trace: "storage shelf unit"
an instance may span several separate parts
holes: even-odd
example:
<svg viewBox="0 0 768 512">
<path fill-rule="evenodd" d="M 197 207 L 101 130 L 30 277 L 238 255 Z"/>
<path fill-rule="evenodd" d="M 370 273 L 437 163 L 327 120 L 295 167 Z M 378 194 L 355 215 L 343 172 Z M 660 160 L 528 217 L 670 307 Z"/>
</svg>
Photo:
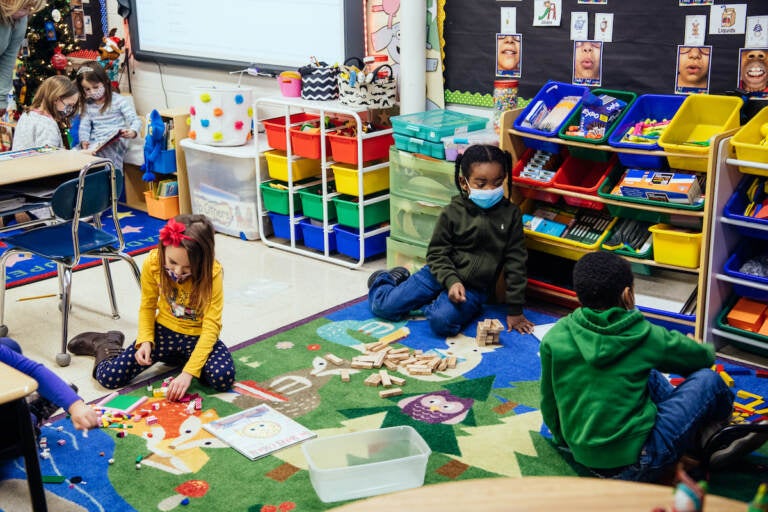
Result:
<svg viewBox="0 0 768 512">
<path fill-rule="evenodd" d="M 388 162 L 380 162 L 366 166 L 363 160 L 363 140 L 393 133 L 391 129 L 367 133 L 362 132 L 363 122 L 361 115 L 367 109 L 356 109 L 344 106 L 336 101 L 316 101 L 282 97 L 266 97 L 255 100 L 253 112 L 254 118 L 254 126 L 258 128 L 263 120 L 274 118 L 277 110 L 285 119 L 285 133 L 288 176 L 287 180 L 290 230 L 290 238 L 282 242 L 262 234 L 270 231 L 264 229 L 264 221 L 266 213 L 261 192 L 257 193 L 257 204 L 259 224 L 259 231 L 262 235 L 262 241 L 268 246 L 352 268 L 359 268 L 366 259 L 365 243 L 367 239 L 389 232 L 389 225 L 365 230 L 365 206 L 388 198 L 388 194 L 380 195 L 364 200 L 364 174 L 389 166 Z M 301 245 L 296 239 L 296 224 L 304 217 L 298 214 L 294 202 L 294 192 L 298 190 L 297 180 L 293 179 L 293 163 L 295 155 L 292 149 L 290 133 L 291 124 L 290 115 L 303 112 L 315 114 L 323 121 L 328 115 L 339 114 L 351 117 L 356 124 L 358 194 L 359 202 L 359 222 L 358 226 L 359 258 L 355 260 L 342 254 L 334 254 L 329 241 L 329 233 L 333 228 L 333 223 L 329 222 L 328 204 L 333 198 L 335 194 L 328 192 L 328 186 L 332 172 L 331 165 L 336 164 L 327 152 L 326 139 L 333 131 L 326 128 L 324 122 L 320 122 L 320 150 L 323 218 L 323 238 L 322 251 L 316 251 Z M 262 159 L 256 157 L 257 170 L 256 174 L 257 186 L 261 190 Z M 262 145 L 261 137 L 256 137 L 257 156 L 272 147 Z M 272 115 L 262 115 L 269 111 Z"/>
<path fill-rule="evenodd" d="M 706 275 L 708 283 L 704 300 L 704 341 L 713 344 L 718 353 L 732 359 L 768 368 L 768 343 L 721 328 L 717 320 L 723 308 L 733 294 L 733 286 L 747 287 L 768 292 L 768 285 L 734 277 L 723 273 L 725 263 L 745 237 L 739 228 L 765 232 L 764 238 L 768 238 L 768 227 L 757 223 L 751 223 L 727 217 L 723 214 L 725 206 L 744 176 L 739 170 L 739 166 L 744 165 L 765 170 L 768 175 L 768 162 L 749 162 L 733 158 L 730 133 L 718 138 L 714 158 L 713 192 L 709 196 L 712 205 L 713 219 L 709 242 L 710 254 Z"/>
<path fill-rule="evenodd" d="M 702 210 L 690 210 L 665 207 L 662 202 L 657 206 L 610 199 L 600 196 L 590 195 L 554 187 L 535 187 L 535 190 L 554 195 L 585 200 L 629 209 L 687 218 L 702 225 L 703 239 L 700 252 L 700 263 L 697 269 L 657 262 L 653 260 L 623 256 L 627 261 L 656 269 L 669 270 L 690 276 L 692 274 L 698 275 L 698 284 L 696 313 L 694 321 L 674 316 L 665 316 L 652 311 L 643 311 L 646 317 L 669 324 L 680 326 L 682 330 L 693 331 L 698 339 L 702 339 L 704 294 L 706 289 L 706 277 L 702 271 L 706 266 L 708 250 L 707 235 L 709 227 L 709 199 Z M 700 159 L 709 159 L 707 168 L 712 169 L 711 151 L 703 156 L 672 153 L 663 151 L 646 151 L 630 148 L 620 148 L 607 145 L 593 144 L 553 137 L 547 137 L 516 130 L 512 124 L 522 109 L 505 112 L 501 120 L 500 141 L 502 149 L 510 151 L 516 163 L 526 150 L 523 138 L 543 141 L 569 147 L 578 147 L 614 153 L 625 153 L 642 155 L 671 156 Z M 571 259 L 576 259 L 594 250 L 575 246 L 545 237 L 527 234 L 529 244 L 533 249 L 559 256 L 562 252 L 573 256 Z M 567 301 L 572 307 L 578 304 L 576 298 L 553 287 L 529 281 L 529 293 L 562 304 Z M 516 183 L 513 199 L 518 202 L 525 199 L 519 191 L 523 188 L 531 188 L 522 183 Z M 708 178 L 705 197 L 709 198 L 713 180 Z"/>
</svg>

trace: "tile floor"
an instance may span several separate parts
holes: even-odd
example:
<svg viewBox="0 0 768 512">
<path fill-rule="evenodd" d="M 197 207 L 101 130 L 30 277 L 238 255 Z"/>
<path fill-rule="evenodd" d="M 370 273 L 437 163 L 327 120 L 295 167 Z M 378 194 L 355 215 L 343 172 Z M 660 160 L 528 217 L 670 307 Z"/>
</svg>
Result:
<svg viewBox="0 0 768 512">
<path fill-rule="evenodd" d="M 222 339 L 229 347 L 347 301 L 360 297 L 367 292 L 367 278 L 372 271 L 385 267 L 386 259 L 381 257 L 368 261 L 359 269 L 352 269 L 270 247 L 259 241 L 245 241 L 225 235 L 216 234 L 217 257 L 224 267 L 225 303 Z M 61 323 L 57 296 L 28 300 L 21 299 L 58 293 L 57 279 L 49 279 L 7 290 L 4 321 L 9 329 L 9 335 L 20 343 L 25 355 L 43 363 L 65 379 L 79 386 L 81 396 L 89 402 L 110 392 L 90 377 L 94 358 L 73 355 L 69 367 L 59 367 L 54 359 L 59 350 Z M 117 262 L 111 265 L 117 293 L 121 319 L 112 320 L 103 270 L 100 266 L 74 273 L 72 285 L 72 307 L 69 324 L 69 337 L 84 331 L 120 330 L 126 335 L 126 344 L 135 340 L 139 300 L 139 289 L 126 264 Z M 167 367 L 159 363 L 138 377 L 141 381 L 148 375 L 166 371 Z M 145 256 L 136 257 L 140 267 Z"/>
</svg>

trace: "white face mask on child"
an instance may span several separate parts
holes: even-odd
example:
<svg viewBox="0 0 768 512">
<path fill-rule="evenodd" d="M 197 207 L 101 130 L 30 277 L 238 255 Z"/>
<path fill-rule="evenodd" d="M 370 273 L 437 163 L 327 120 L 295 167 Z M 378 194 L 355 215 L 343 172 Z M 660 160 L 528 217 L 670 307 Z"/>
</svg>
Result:
<svg viewBox="0 0 768 512">
<path fill-rule="evenodd" d="M 86 98 L 89 100 L 97 101 L 103 98 L 105 94 L 105 88 L 102 83 L 93 89 L 89 90 L 86 94 Z"/>
</svg>

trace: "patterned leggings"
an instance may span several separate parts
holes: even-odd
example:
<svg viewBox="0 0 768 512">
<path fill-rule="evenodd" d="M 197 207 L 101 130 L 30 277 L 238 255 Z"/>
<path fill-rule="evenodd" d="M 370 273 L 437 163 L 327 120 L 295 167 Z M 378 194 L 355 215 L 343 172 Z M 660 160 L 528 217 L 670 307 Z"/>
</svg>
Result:
<svg viewBox="0 0 768 512">
<path fill-rule="evenodd" d="M 155 341 L 151 355 L 152 362 L 162 362 L 175 366 L 183 366 L 189 359 L 199 337 L 175 332 L 155 322 Z M 136 345 L 133 343 L 127 347 L 115 358 L 103 360 L 95 369 L 94 376 L 101 385 L 109 389 L 114 389 L 125 386 L 135 377 L 149 367 L 139 365 L 135 358 Z M 217 391 L 226 391 L 231 388 L 235 380 L 235 372 L 234 363 L 228 348 L 221 340 L 217 340 L 202 370 L 199 381 Z"/>
</svg>

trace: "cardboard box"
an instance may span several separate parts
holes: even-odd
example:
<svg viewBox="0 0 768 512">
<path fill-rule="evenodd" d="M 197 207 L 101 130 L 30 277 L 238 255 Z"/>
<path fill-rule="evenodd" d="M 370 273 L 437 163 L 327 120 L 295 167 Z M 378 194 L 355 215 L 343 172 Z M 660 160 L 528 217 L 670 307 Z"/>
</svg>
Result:
<svg viewBox="0 0 768 512">
<path fill-rule="evenodd" d="M 696 175 L 676 173 L 668 171 L 660 171 L 636 169 L 628 169 L 619 185 L 619 190 L 623 196 L 665 202 L 692 204 L 700 200 L 701 190 Z"/>
</svg>

